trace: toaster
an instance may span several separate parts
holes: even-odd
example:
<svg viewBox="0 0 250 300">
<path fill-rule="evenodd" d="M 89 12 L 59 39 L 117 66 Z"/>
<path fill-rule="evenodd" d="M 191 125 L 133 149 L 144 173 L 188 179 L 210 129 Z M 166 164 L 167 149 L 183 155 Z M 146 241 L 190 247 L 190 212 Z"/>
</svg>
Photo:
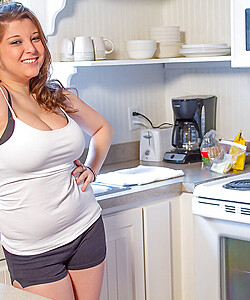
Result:
<svg viewBox="0 0 250 300">
<path fill-rule="evenodd" d="M 160 129 L 161 128 L 153 129 L 145 129 L 141 131 L 140 136 L 140 160 L 147 161 L 162 161 L 164 155 L 166 151 L 170 151 L 172 148 L 171 141 L 172 133 L 172 129 L 173 128 L 169 127 L 168 128 Z"/>
</svg>

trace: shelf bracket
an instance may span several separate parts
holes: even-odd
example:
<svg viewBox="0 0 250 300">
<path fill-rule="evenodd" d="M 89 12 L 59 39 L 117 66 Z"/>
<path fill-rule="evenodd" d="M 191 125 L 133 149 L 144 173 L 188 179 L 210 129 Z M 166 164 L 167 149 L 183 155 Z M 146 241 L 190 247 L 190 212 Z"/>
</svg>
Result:
<svg viewBox="0 0 250 300">
<path fill-rule="evenodd" d="M 77 67 L 70 64 L 68 66 L 67 64 L 53 63 L 51 69 L 51 79 L 57 79 L 62 83 L 65 88 L 70 87 L 70 84 L 72 76 L 77 73 Z"/>
<path fill-rule="evenodd" d="M 21 3 L 25 6 L 31 9 L 36 15 L 41 23 L 43 29 L 45 33 L 45 35 L 52 35 L 54 31 L 55 25 L 55 20 L 58 13 L 64 8 L 66 4 L 66 0 L 35 0 L 20 0 Z"/>
</svg>

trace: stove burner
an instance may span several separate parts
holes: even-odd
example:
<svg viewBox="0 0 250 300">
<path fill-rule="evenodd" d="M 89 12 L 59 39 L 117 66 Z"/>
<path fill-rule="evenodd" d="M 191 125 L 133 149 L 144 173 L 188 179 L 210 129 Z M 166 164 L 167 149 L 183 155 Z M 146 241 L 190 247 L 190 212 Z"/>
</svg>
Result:
<svg viewBox="0 0 250 300">
<path fill-rule="evenodd" d="M 240 190 L 245 191 L 250 190 L 250 179 L 244 179 L 242 180 L 238 180 L 232 181 L 222 186 L 225 188 L 228 189 Z"/>
</svg>

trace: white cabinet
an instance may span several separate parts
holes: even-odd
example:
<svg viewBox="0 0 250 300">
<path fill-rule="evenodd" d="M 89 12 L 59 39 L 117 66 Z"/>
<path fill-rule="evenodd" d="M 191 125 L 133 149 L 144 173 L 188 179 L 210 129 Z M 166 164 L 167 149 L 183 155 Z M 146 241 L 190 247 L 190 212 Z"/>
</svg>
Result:
<svg viewBox="0 0 250 300">
<path fill-rule="evenodd" d="M 4 260 L 0 260 L 0 283 L 2 283 L 10 285 L 11 283 L 10 277 L 7 267 L 6 261 Z"/>
<path fill-rule="evenodd" d="M 180 212 L 170 213 L 179 202 L 179 196 L 169 199 L 163 200 L 141 207 L 114 214 L 104 216 L 104 221 L 106 232 L 107 245 L 108 249 L 103 286 L 101 296 L 101 300 L 180 300 L 181 289 L 179 279 L 180 275 L 178 269 L 179 254 L 176 245 L 179 247 L 178 230 L 175 223 L 179 224 L 179 221 L 173 220 Z M 174 284 L 174 291 L 172 290 L 173 282 L 173 277 L 178 283 Z M 172 241 L 172 235 L 176 236 Z M 176 253 L 172 256 L 173 251 Z"/>
<path fill-rule="evenodd" d="M 181 262 L 182 268 L 181 272 L 182 276 L 182 300 L 189 300 L 194 299 L 194 257 L 193 234 L 193 225 L 192 202 L 192 193 L 183 193 L 180 197 L 180 217 L 181 239 Z"/>
<path fill-rule="evenodd" d="M 0 243 L 0 261 L 3 259 L 5 259 L 4 253 L 2 247 Z"/>
<path fill-rule="evenodd" d="M 0 245 L 0 283 L 10 284 L 10 278 L 6 263 L 5 258 L 1 244 Z"/>
<path fill-rule="evenodd" d="M 171 234 L 170 201 L 164 201 L 144 207 L 143 206 L 144 229 L 145 253 L 146 295 L 146 300 L 172 300 L 172 279 L 171 246 Z"/>
<path fill-rule="evenodd" d="M 103 217 L 106 230 L 107 244 L 107 256 L 104 279 L 103 287 L 101 295 L 101 300 L 140 300 L 145 299 L 144 276 L 143 240 L 143 230 L 141 209 L 139 208 Z"/>
<path fill-rule="evenodd" d="M 11 283 L 9 273 L 7 268 L 7 264 L 6 263 L 4 254 L 2 248 L 1 243 L 0 246 L 0 283 L 9 284 Z"/>
<path fill-rule="evenodd" d="M 250 6 L 249 0 L 231 0 L 231 42 L 232 64 L 231 62 L 232 67 L 250 67 L 250 62 L 249 41 L 249 31 L 248 27 L 249 21 L 249 14 L 248 14 Z"/>
</svg>

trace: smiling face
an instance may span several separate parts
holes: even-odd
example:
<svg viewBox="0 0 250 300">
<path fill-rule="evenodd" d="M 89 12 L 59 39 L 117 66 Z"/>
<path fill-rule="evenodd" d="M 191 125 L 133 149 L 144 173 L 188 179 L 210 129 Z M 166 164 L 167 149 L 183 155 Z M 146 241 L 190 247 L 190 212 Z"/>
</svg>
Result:
<svg viewBox="0 0 250 300">
<path fill-rule="evenodd" d="M 44 47 L 41 40 L 38 30 L 31 20 L 27 18 L 18 20 L 7 23 L 4 34 L 0 43 L 0 78 L 3 82 L 16 81 L 22 83 L 27 83 L 32 78 L 38 75 L 40 69 L 44 61 L 45 51 Z"/>
</svg>

